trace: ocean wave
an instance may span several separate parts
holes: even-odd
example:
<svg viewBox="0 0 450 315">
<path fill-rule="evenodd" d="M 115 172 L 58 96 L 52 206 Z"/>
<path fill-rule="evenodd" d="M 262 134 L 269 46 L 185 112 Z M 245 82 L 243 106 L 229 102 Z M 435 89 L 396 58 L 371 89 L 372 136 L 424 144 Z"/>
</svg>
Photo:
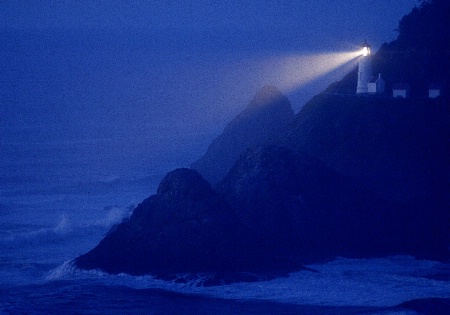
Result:
<svg viewBox="0 0 450 315">
<path fill-rule="evenodd" d="M 33 226 L 23 227 L 20 229 L 16 229 L 3 232 L 0 240 L 4 243 L 13 243 L 17 245 L 21 244 L 22 245 L 28 244 L 29 245 L 35 245 L 36 243 L 40 243 L 44 241 L 55 241 L 59 240 L 63 238 L 68 234 L 72 232 L 72 226 L 66 215 L 62 215 L 58 223 L 53 227 L 44 227 L 33 229 Z"/>
<path fill-rule="evenodd" d="M 64 241 L 68 241 L 72 237 L 85 233 L 102 235 L 111 227 L 118 224 L 123 220 L 129 217 L 134 209 L 134 204 L 127 207 L 113 206 L 105 207 L 97 219 L 93 219 L 85 221 L 79 219 L 75 220 L 70 218 L 66 213 L 60 215 L 59 219 L 55 225 L 50 227 L 38 227 L 34 225 L 21 225 L 12 229 L 0 231 L 0 242 L 4 244 L 27 245 L 34 245 L 47 242 Z"/>
<path fill-rule="evenodd" d="M 66 262 L 48 274 L 47 280 L 52 281 L 64 279 L 82 279 L 96 282 L 103 285 L 119 285 L 126 286 L 136 289 L 156 289 L 185 294 L 236 300 L 261 300 L 292 304 L 303 305 L 356 306 L 389 307 L 397 305 L 409 300 L 433 297 L 438 298 L 450 298 L 450 281 L 432 279 L 428 275 L 450 270 L 448 264 L 432 261 L 418 260 L 408 256 L 397 256 L 377 259 L 351 259 L 339 258 L 331 262 L 308 266 L 317 271 L 305 270 L 291 273 L 286 276 L 254 282 L 238 282 L 212 286 L 205 285 L 211 278 L 212 274 L 179 275 L 169 280 L 163 280 L 151 275 L 145 276 L 132 276 L 124 274 L 111 275 L 95 269 L 89 271 L 77 269 L 72 262 Z"/>
<path fill-rule="evenodd" d="M 66 280 L 70 279 L 79 278 L 92 278 L 106 276 L 107 274 L 101 271 L 97 270 L 86 271 L 79 269 L 74 265 L 73 260 L 68 260 L 59 266 L 54 269 L 49 271 L 45 278 L 48 281 Z"/>
<path fill-rule="evenodd" d="M 131 206 L 125 207 L 113 206 L 105 207 L 105 210 L 107 210 L 107 214 L 103 217 L 95 221 L 93 225 L 105 227 L 111 227 L 114 225 L 118 224 L 131 215 L 134 209 L 134 205 L 129 205 Z"/>
</svg>

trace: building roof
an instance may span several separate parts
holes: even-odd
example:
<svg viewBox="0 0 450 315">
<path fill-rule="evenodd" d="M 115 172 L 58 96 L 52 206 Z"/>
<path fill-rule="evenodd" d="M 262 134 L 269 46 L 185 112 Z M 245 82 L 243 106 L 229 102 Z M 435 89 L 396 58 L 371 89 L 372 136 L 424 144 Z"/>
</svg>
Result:
<svg viewBox="0 0 450 315">
<path fill-rule="evenodd" d="M 440 90 L 442 88 L 442 84 L 438 83 L 432 83 L 429 85 L 429 89 L 438 90 Z"/>
<path fill-rule="evenodd" d="M 375 83 L 379 80 L 383 81 L 382 76 L 381 78 L 381 73 L 379 73 L 378 76 L 372 76 L 370 80 L 369 79 L 368 83 Z"/>
</svg>

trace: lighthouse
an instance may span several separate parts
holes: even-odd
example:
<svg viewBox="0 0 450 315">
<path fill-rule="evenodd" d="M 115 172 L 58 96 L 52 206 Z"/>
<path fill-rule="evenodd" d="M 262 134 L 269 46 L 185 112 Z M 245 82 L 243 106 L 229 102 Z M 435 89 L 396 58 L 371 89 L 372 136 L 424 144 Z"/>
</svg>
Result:
<svg viewBox="0 0 450 315">
<path fill-rule="evenodd" d="M 357 94 L 368 93 L 368 83 L 372 76 L 372 67 L 370 57 L 371 52 L 370 47 L 366 40 L 362 46 L 362 54 L 359 61 L 358 71 Z"/>
</svg>

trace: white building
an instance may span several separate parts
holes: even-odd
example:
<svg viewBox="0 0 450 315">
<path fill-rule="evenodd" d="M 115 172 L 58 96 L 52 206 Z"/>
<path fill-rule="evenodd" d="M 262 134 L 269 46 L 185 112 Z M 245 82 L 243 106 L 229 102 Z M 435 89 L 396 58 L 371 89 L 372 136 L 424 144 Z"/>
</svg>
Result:
<svg viewBox="0 0 450 315">
<path fill-rule="evenodd" d="M 408 84 L 400 83 L 398 84 L 394 84 L 393 89 L 393 97 L 401 98 L 405 98 L 409 97 L 410 88 Z"/>
<path fill-rule="evenodd" d="M 429 87 L 429 98 L 436 98 L 440 96 L 441 94 L 441 86 L 438 84 L 431 84 Z"/>
<path fill-rule="evenodd" d="M 368 83 L 368 93 L 375 94 L 379 94 L 384 93 L 385 87 L 385 83 L 381 76 L 381 72 L 378 76 L 379 77 L 372 76 Z"/>
<path fill-rule="evenodd" d="M 368 93 L 368 83 L 372 76 L 372 67 L 370 57 L 370 46 L 366 41 L 363 45 L 362 57 L 361 55 L 360 58 L 358 67 L 358 71 L 357 94 L 366 93 Z"/>
</svg>

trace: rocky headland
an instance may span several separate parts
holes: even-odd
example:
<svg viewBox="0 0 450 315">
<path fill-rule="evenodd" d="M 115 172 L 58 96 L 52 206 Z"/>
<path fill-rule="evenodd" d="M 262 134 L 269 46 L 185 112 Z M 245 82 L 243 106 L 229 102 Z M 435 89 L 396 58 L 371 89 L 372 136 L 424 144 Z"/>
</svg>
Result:
<svg viewBox="0 0 450 315">
<path fill-rule="evenodd" d="M 193 164 L 192 169 L 178 169 L 171 172 L 162 180 L 156 193 L 137 206 L 131 217 L 114 228 L 94 249 L 75 259 L 75 266 L 86 269 L 100 269 L 110 273 L 145 274 L 187 272 L 265 272 L 294 270 L 309 262 L 331 259 L 337 256 L 356 257 L 375 257 L 403 254 L 429 259 L 448 260 L 450 255 L 450 97 L 445 87 L 438 98 L 430 99 L 424 95 L 425 85 L 435 80 L 448 81 L 450 59 L 447 39 L 448 19 L 434 19 L 450 10 L 447 1 L 426 2 L 401 20 L 398 40 L 383 46 L 374 57 L 374 68 L 379 68 L 386 80 L 410 80 L 415 91 L 410 98 L 397 99 L 388 94 L 355 96 L 356 72 L 352 72 L 309 101 L 294 118 L 288 99 L 273 87 L 264 87 L 235 119 L 227 125 L 222 135 L 214 140 L 203 157 Z M 423 27 L 418 32 L 415 26 L 419 24 Z"/>
<path fill-rule="evenodd" d="M 289 101 L 277 88 L 267 85 L 262 88 L 253 98 L 240 114 L 238 114 L 225 128 L 222 134 L 212 141 L 206 152 L 200 159 L 193 163 L 191 167 L 196 170 L 206 179 L 211 183 L 215 184 L 224 177 L 235 162 L 244 151 L 248 148 L 255 147 L 261 145 L 268 145 L 280 143 L 281 139 L 285 136 L 287 130 L 290 123 L 294 118 L 294 113 Z"/>
</svg>

